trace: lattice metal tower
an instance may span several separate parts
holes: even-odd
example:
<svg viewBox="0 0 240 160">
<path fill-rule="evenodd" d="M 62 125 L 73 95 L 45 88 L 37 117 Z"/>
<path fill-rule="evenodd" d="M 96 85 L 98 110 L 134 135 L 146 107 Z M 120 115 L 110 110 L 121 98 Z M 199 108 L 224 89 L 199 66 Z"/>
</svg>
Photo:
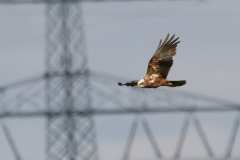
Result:
<svg viewBox="0 0 240 160">
<path fill-rule="evenodd" d="M 94 123 L 91 116 L 86 116 L 82 117 L 74 115 L 75 110 L 81 110 L 85 111 L 91 109 L 91 102 L 88 89 L 89 85 L 88 75 L 82 77 L 80 73 L 87 73 L 87 56 L 85 51 L 84 36 L 81 5 L 79 1 L 69 3 L 68 1 L 62 1 L 58 3 L 47 3 L 46 15 L 47 17 L 47 45 L 46 68 L 46 90 L 47 108 L 49 112 L 58 112 L 65 111 L 66 114 L 60 117 L 53 116 L 49 115 L 47 125 L 47 148 L 46 148 L 48 160 L 53 160 L 60 159 L 64 160 L 87 159 L 96 159 L 96 149 L 94 129 Z"/>
</svg>

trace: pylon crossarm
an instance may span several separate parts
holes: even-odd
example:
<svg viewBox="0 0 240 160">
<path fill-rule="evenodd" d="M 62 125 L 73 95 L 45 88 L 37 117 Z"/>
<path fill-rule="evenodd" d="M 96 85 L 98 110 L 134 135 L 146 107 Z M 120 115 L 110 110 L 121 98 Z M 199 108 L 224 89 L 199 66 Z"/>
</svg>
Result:
<svg viewBox="0 0 240 160">
<path fill-rule="evenodd" d="M 97 98 L 92 100 L 94 101 L 92 102 L 93 104 L 95 100 L 99 99 L 100 98 L 104 98 L 102 99 L 106 102 L 108 101 L 120 108 L 124 108 L 123 109 L 125 108 L 120 101 L 120 97 L 115 94 L 119 92 L 113 90 L 113 89 L 111 90 L 106 88 L 105 90 L 101 89 L 102 88 L 92 87 L 94 88 L 89 88 L 89 90 L 93 93 L 91 94 L 96 94 L 96 96 L 91 95 L 94 97 L 95 97 Z M 93 108 L 102 108 L 103 105 L 100 106 L 96 107 Z"/>
<path fill-rule="evenodd" d="M 38 83 L 38 82 L 43 80 L 44 78 L 44 76 L 42 75 L 38 76 L 37 76 L 33 78 L 31 78 L 21 81 L 9 84 L 2 86 L 0 86 L 0 91 L 6 91 L 10 89 L 12 89 L 18 87 L 22 87 L 24 85 L 32 83 Z"/>
<path fill-rule="evenodd" d="M 172 102 L 167 104 L 165 103 L 164 105 L 176 107 L 179 107 L 186 106 L 186 100 L 190 101 L 189 106 L 193 106 L 194 104 L 194 108 L 201 106 L 217 105 L 218 107 L 229 108 L 233 108 L 237 110 L 240 110 L 240 106 L 239 104 L 230 102 L 226 100 L 210 97 L 209 97 L 205 95 L 198 95 L 194 93 L 190 93 L 185 91 L 173 91 L 165 87 L 162 87 L 164 88 L 149 91 L 148 89 L 146 92 L 148 96 L 151 100 L 149 101 L 148 105 L 151 105 L 155 103 L 155 102 L 159 103 L 166 102 Z M 90 71 L 90 77 L 93 77 L 92 81 L 97 82 L 101 85 L 106 85 L 106 89 L 108 88 L 111 90 L 118 87 L 117 82 L 123 82 L 128 81 L 133 79 L 129 78 L 122 78 L 104 73 L 97 73 L 94 71 Z M 126 100 L 133 96 L 132 92 L 131 94 L 128 93 L 126 94 L 121 94 L 124 95 L 129 95 L 123 98 L 126 103 Z M 123 86 L 121 89 L 125 87 L 125 92 L 126 90 L 130 91 L 132 87 L 129 87 L 128 87 Z M 136 87 L 133 87 L 134 89 L 138 89 Z M 143 96 L 140 98 L 144 98 Z"/>
<path fill-rule="evenodd" d="M 40 90 L 35 91 L 37 92 L 32 93 L 32 95 L 24 95 L 24 94 L 19 96 L 18 98 L 19 100 L 17 105 L 16 106 L 18 107 L 14 109 L 18 110 L 22 107 L 27 104 L 32 107 L 37 111 L 41 111 L 44 107 L 42 104 L 42 106 L 33 99 L 37 97 L 42 93 L 44 92 Z"/>
<path fill-rule="evenodd" d="M 93 78 L 92 79 L 96 81 L 98 80 L 102 80 L 102 83 L 111 81 L 112 82 L 116 84 L 117 85 L 116 81 L 117 82 L 122 82 L 120 81 L 124 82 L 130 80 L 132 80 L 132 78 L 126 78 L 110 74 L 109 74 L 102 72 L 91 70 L 89 72 L 89 76 Z"/>
<path fill-rule="evenodd" d="M 112 83 L 109 83 L 109 81 L 116 83 L 115 85 L 117 86 L 117 81 L 126 81 L 127 78 L 123 78 L 104 73 L 100 72 L 101 73 L 97 73 L 96 71 L 91 71 L 87 72 L 75 72 L 70 74 L 75 77 L 90 75 L 88 76 L 96 78 L 91 80 L 101 83 L 109 84 L 110 85 L 109 91 L 113 90 L 112 86 L 111 88 Z M 207 102 L 214 103 L 218 103 L 220 107 L 221 106 L 228 108 L 228 107 L 233 108 L 239 109 L 240 111 L 240 106 L 237 104 L 235 104 L 225 100 L 215 98 L 211 98 L 201 95 L 197 95 L 190 93 L 189 93 L 182 91 L 168 92 L 170 91 L 165 89 L 164 92 L 173 95 L 185 96 L 185 98 L 191 98 L 195 97 L 196 101 L 199 100 L 204 100 Z M 21 81 L 6 85 L 0 87 L 0 91 L 3 92 L 19 87 L 23 87 L 21 86 L 26 85 L 37 83 L 38 83 L 49 77 L 62 77 L 66 76 L 65 73 L 61 74 L 57 72 L 52 72 L 54 73 L 48 74 L 49 73 L 42 75 L 38 76 Z M 154 94 L 150 96 L 156 100 L 156 101 L 160 99 L 158 98 L 165 98 L 163 97 L 159 97 L 159 95 L 155 96 L 157 95 Z M 178 104 L 180 103 L 182 102 L 178 102 Z"/>
<path fill-rule="evenodd" d="M 111 115 L 132 114 L 137 114 L 141 113 L 152 114 L 156 114 L 165 113 L 163 114 L 170 113 L 168 114 L 177 113 L 198 113 L 211 112 L 215 113 L 220 112 L 228 112 L 237 111 L 232 108 L 227 109 L 225 108 L 215 108 L 209 107 L 211 108 L 204 107 L 197 109 L 193 110 L 192 107 L 180 108 L 166 108 L 160 107 L 156 108 L 150 107 L 152 108 L 130 108 L 134 106 L 129 106 L 127 107 L 131 109 L 97 109 L 79 110 L 75 110 L 71 113 L 72 115 L 81 116 L 91 116 L 89 115 L 98 116 Z M 26 117 L 31 117 L 56 116 L 60 116 L 69 114 L 70 113 L 66 110 L 58 111 L 49 111 L 46 110 L 42 111 L 29 111 L 7 112 L 9 111 L 0 112 L 0 118 L 7 118 Z"/>
<path fill-rule="evenodd" d="M 164 107 L 184 108 L 188 108 L 192 107 L 192 110 L 198 110 L 199 107 L 207 106 L 213 106 L 213 110 L 215 110 L 215 107 L 220 108 L 227 108 L 225 109 L 231 108 L 236 110 L 240 110 L 240 104 L 228 103 L 224 100 L 218 101 L 218 99 L 214 100 L 206 99 L 206 97 L 193 95 L 189 94 L 185 94 L 181 95 L 181 92 L 173 92 L 172 90 L 163 88 L 154 90 L 149 90 L 133 87 L 119 87 L 117 84 L 118 80 L 113 80 L 117 77 L 111 77 L 111 75 L 103 74 L 103 78 L 99 78 L 92 79 L 93 83 L 92 87 L 93 92 L 98 92 L 99 97 L 105 97 L 106 102 L 108 101 L 112 103 L 118 104 L 117 102 L 119 99 L 121 100 L 121 108 L 128 108 L 127 106 L 134 103 L 139 104 L 135 107 L 142 107 L 144 102 L 147 102 L 144 107 L 151 107 L 158 104 Z M 120 98 L 113 93 L 118 92 L 122 97 Z M 106 98 L 107 94 L 114 98 Z M 139 92 L 145 90 L 144 94 Z M 190 102 L 192 103 L 186 103 L 186 101 Z M 137 96 L 137 102 L 134 98 L 136 99 Z M 102 75 L 97 75 L 100 76 Z M 106 92 L 106 97 L 105 95 Z"/>
<path fill-rule="evenodd" d="M 0 3 L 6 4 L 10 4 L 14 3 L 12 4 L 21 3 L 19 4 L 24 3 L 59 3 L 63 1 L 61 0 L 0 0 Z M 107 2 L 124 1 L 122 0 L 65 0 L 65 2 L 73 2 L 71 3 L 76 2 Z M 198 0 L 173 0 L 176 1 L 200 1 Z M 171 1 L 169 0 L 148 0 L 151 1 Z M 149 1 L 147 0 L 130 0 L 133 1 Z"/>
<path fill-rule="evenodd" d="M 41 78 L 37 78 L 35 79 L 28 80 L 17 84 L 25 84 L 22 86 L 17 87 L 15 84 L 11 89 L 11 87 L 7 90 L 3 90 L 0 95 L 0 113 L 6 113 L 9 115 L 13 113 L 23 112 L 36 111 L 44 111 L 45 108 L 44 103 L 44 95 L 43 84 L 44 84 Z"/>
<path fill-rule="evenodd" d="M 198 102 L 202 102 L 210 104 L 218 104 L 218 106 L 229 108 L 231 108 L 240 109 L 240 105 L 238 103 L 234 103 L 227 100 L 221 99 L 214 97 L 198 94 L 185 91 L 176 91 L 175 89 L 174 94 L 172 91 L 168 90 L 164 90 L 164 92 L 169 92 L 171 94 L 177 95 L 181 97 L 184 101 L 187 97 L 188 98 L 192 100 L 194 99 L 194 103 Z"/>
</svg>

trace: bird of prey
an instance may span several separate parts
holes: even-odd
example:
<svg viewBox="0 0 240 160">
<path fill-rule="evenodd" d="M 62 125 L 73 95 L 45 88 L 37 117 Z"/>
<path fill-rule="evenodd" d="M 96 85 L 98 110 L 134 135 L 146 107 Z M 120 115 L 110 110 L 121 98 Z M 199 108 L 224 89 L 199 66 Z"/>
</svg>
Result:
<svg viewBox="0 0 240 160">
<path fill-rule="evenodd" d="M 160 86 L 176 87 L 185 85 L 186 84 L 186 80 L 180 80 L 176 81 L 168 80 L 166 79 L 171 67 L 173 63 L 172 56 L 176 55 L 176 50 L 177 44 L 181 41 L 178 41 L 179 37 L 175 39 L 174 40 L 175 35 L 173 35 L 168 41 L 169 35 L 169 33 L 166 38 L 162 44 L 162 38 L 155 53 L 148 63 L 148 67 L 146 75 L 143 79 L 139 80 L 134 80 L 123 84 L 119 82 L 118 85 L 121 86 L 125 85 L 128 86 L 136 86 L 143 88 L 156 88 Z"/>
</svg>

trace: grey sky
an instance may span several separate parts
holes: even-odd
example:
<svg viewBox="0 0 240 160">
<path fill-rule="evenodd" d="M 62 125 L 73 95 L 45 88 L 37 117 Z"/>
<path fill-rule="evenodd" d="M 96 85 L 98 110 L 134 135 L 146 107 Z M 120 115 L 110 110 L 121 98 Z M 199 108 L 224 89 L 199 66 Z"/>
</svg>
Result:
<svg viewBox="0 0 240 160">
<path fill-rule="evenodd" d="M 187 79 L 187 85 L 176 89 L 228 100 L 239 104 L 240 86 L 238 82 L 240 75 L 239 67 L 240 35 L 240 2 L 236 0 L 207 0 L 203 2 L 196 1 L 172 2 L 122 2 L 82 3 L 88 56 L 90 69 L 126 77 L 130 80 L 143 78 L 146 72 L 147 64 L 157 47 L 159 40 L 165 38 L 167 33 L 179 35 L 181 42 L 178 46 L 176 55 L 168 79 L 176 80 Z M 44 35 L 45 28 L 44 5 L 0 5 L 0 86 L 43 73 L 45 68 L 44 64 L 45 52 Z M 102 160 L 114 160 L 120 159 L 133 116 L 127 116 L 123 118 L 119 116 L 97 117 L 96 128 L 98 133 L 99 153 Z M 15 119 L 6 121 L 24 158 L 38 160 L 44 159 L 45 132 L 43 119 Z M 159 116 L 155 115 L 148 118 L 163 152 L 169 157 L 174 150 L 171 146 L 175 143 L 176 135 L 179 131 L 179 125 L 182 121 L 176 121 L 177 117 L 182 120 L 183 115 L 165 115 Z M 207 117 L 208 120 L 212 118 L 211 124 L 203 119 L 201 121 L 206 127 L 206 131 L 212 137 L 210 141 L 219 148 L 215 150 L 216 154 L 221 155 L 225 148 L 225 144 L 228 138 L 227 134 L 230 130 L 235 113 L 217 114 L 214 119 L 210 114 L 199 115 Z M 139 127 L 140 133 L 136 136 L 137 140 L 133 147 L 133 157 L 155 157 L 143 131 Z M 189 131 L 192 136 L 186 143 L 186 148 L 182 151 L 186 155 L 206 155 L 205 151 L 200 144 L 196 149 L 191 149 L 193 141 L 199 139 L 194 126 Z M 13 156 L 2 131 L 0 129 L 0 159 L 12 160 Z M 235 156 L 240 148 L 240 136 L 239 134 L 234 150 Z M 171 131 L 157 130 L 159 126 Z M 145 146 L 150 149 L 141 150 L 141 146 Z M 112 123 L 108 123 L 110 117 Z M 169 127 L 174 125 L 178 127 Z"/>
</svg>

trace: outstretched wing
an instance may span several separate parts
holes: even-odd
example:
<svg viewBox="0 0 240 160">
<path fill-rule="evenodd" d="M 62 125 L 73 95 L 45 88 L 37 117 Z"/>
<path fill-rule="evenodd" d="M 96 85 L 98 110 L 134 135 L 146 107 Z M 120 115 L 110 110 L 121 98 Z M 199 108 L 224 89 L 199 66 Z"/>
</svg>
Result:
<svg viewBox="0 0 240 160">
<path fill-rule="evenodd" d="M 139 80 L 135 80 L 133 81 L 128 82 L 124 84 L 123 84 L 119 82 L 118 85 L 120 86 L 124 85 L 133 87 L 136 86 Z"/>
<path fill-rule="evenodd" d="M 174 56 L 176 54 L 176 50 L 177 44 L 181 41 L 176 41 L 180 38 L 179 37 L 175 39 L 174 38 L 175 35 L 173 35 L 168 41 L 169 35 L 169 33 L 166 38 L 162 44 L 162 40 L 161 40 L 155 53 L 151 59 L 148 65 L 148 68 L 146 76 L 147 77 L 151 76 L 152 74 L 156 74 L 161 76 L 162 78 L 166 78 L 168 74 L 173 63 L 172 56 Z"/>
</svg>

